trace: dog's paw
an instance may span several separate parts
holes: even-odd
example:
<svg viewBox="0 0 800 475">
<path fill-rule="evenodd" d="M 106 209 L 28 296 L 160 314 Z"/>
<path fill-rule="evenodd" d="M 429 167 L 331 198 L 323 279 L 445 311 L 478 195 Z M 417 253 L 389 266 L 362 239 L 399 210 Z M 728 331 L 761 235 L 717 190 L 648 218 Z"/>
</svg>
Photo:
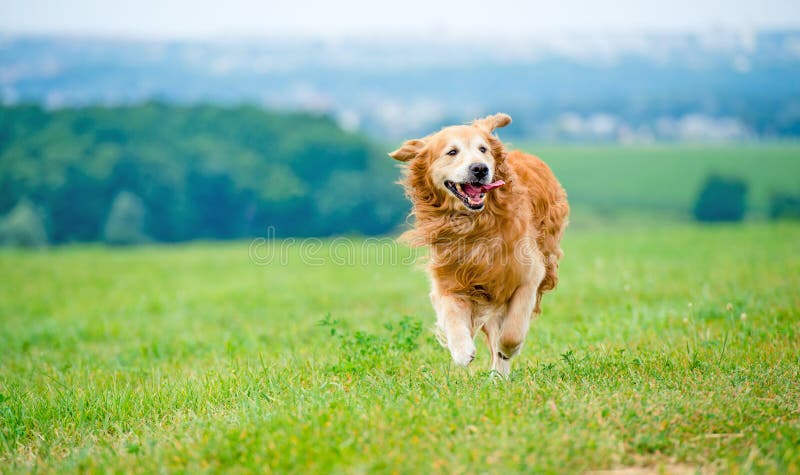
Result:
<svg viewBox="0 0 800 475">
<path fill-rule="evenodd" d="M 474 360 L 476 353 L 476 348 L 474 342 L 469 339 L 458 342 L 451 343 L 449 348 L 454 362 L 460 366 L 467 366 Z"/>
<path fill-rule="evenodd" d="M 502 357 L 499 352 L 497 356 L 493 361 L 492 368 L 492 373 L 504 379 L 508 379 L 510 372 L 510 359 Z"/>
</svg>

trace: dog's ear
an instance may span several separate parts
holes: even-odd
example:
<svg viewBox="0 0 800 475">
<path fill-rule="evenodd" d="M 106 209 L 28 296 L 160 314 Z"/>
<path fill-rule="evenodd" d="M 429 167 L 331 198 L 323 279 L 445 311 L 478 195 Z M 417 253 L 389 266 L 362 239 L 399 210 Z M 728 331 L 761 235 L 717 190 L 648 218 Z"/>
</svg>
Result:
<svg viewBox="0 0 800 475">
<path fill-rule="evenodd" d="M 406 162 L 411 160 L 417 156 L 419 152 L 425 145 L 425 144 L 422 140 L 415 139 L 406 141 L 399 149 L 389 153 L 389 156 L 399 161 Z"/>
<path fill-rule="evenodd" d="M 483 118 L 474 120 L 472 125 L 482 128 L 492 133 L 496 128 L 500 128 L 508 125 L 513 121 L 509 115 L 502 113 L 498 113 Z"/>
</svg>

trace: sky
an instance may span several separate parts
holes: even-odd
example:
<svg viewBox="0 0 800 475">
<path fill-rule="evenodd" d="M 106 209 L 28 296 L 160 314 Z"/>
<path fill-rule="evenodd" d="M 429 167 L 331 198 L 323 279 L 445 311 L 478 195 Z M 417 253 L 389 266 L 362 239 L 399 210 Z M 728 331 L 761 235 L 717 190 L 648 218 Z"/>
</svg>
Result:
<svg viewBox="0 0 800 475">
<path fill-rule="evenodd" d="M 43 33 L 145 37 L 149 38 L 242 37 L 280 35 L 323 36 L 393 35 L 464 36 L 522 36 L 555 33 L 658 32 L 681 32 L 718 29 L 800 28 L 800 0 L 668 0 L 664 1 L 632 0 L 550 0 L 546 1 L 502 0 L 463 0 L 457 1 L 415 0 L 369 1 L 353 0 L 305 1 L 301 0 L 265 1 L 226 0 L 222 1 L 198 0 L 0 0 L 0 33 Z"/>
</svg>

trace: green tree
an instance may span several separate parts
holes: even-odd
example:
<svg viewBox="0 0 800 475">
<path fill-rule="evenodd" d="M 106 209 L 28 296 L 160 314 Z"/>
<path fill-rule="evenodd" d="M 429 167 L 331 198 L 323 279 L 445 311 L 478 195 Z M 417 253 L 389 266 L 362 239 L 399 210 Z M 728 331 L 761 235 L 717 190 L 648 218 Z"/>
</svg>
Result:
<svg viewBox="0 0 800 475">
<path fill-rule="evenodd" d="M 0 242 L 4 245 L 19 247 L 28 247 L 35 248 L 47 245 L 48 239 L 44 221 L 41 214 L 34 204 L 23 197 L 9 213 L 0 220 Z"/>
<path fill-rule="evenodd" d="M 800 219 L 800 195 L 796 195 L 782 192 L 773 192 L 770 197 L 770 205 L 769 210 L 770 218 L 775 219 Z"/>
<path fill-rule="evenodd" d="M 132 245 L 146 243 L 149 239 L 144 231 L 145 221 L 145 207 L 140 198 L 131 192 L 123 191 L 118 194 L 114 200 L 104 228 L 104 241 L 109 244 L 116 245 Z"/>
<path fill-rule="evenodd" d="M 105 240 L 110 201 L 124 189 L 138 196 L 147 213 L 147 234 L 156 241 L 178 241 L 197 238 L 228 239 L 257 235 L 272 225 L 280 236 L 330 235 L 345 232 L 374 235 L 389 232 L 401 222 L 408 206 L 402 198 L 402 190 L 393 184 L 397 174 L 391 161 L 365 137 L 344 131 L 329 117 L 300 113 L 279 113 L 248 106 L 225 108 L 211 105 L 181 106 L 154 103 L 121 107 L 90 107 L 47 111 L 33 106 L 0 107 L 0 213 L 9 211 L 22 197 L 29 196 L 47 212 L 50 235 L 53 242 Z"/>
<path fill-rule="evenodd" d="M 727 178 L 713 173 L 707 179 L 699 194 L 694 206 L 694 216 L 696 220 L 703 222 L 726 222 L 741 221 L 744 216 L 746 205 L 747 186 L 745 182 L 736 178 Z"/>
</svg>

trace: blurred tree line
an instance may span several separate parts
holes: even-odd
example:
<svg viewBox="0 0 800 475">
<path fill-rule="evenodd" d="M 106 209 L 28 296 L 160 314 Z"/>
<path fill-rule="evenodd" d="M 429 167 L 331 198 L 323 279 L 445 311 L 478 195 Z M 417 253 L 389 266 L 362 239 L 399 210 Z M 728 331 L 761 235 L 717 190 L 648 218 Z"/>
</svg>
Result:
<svg viewBox="0 0 800 475">
<path fill-rule="evenodd" d="M 699 193 L 693 209 L 693 215 L 697 221 L 706 222 L 726 222 L 740 221 L 744 218 L 746 210 L 746 199 L 748 188 L 745 182 L 737 178 L 730 178 L 716 174 L 710 174 Z"/>
<path fill-rule="evenodd" d="M 746 212 L 746 202 L 748 191 L 748 185 L 746 181 L 740 178 L 715 173 L 711 173 L 706 179 L 696 198 L 693 209 L 693 217 L 700 222 L 737 222 L 744 219 Z M 800 195 L 779 191 L 774 191 L 770 194 L 768 217 L 773 220 L 800 219 Z"/>
<path fill-rule="evenodd" d="M 256 107 L 176 106 L 153 103 L 138 106 L 107 108 L 95 107 L 49 111 L 33 106 L 5 107 L 0 109 L 0 215 L 5 215 L 0 228 L 4 241 L 45 240 L 56 242 L 104 240 L 119 244 L 149 241 L 177 241 L 200 238 L 225 239 L 265 234 L 266 226 L 274 226 L 278 236 L 321 236 L 345 233 L 374 235 L 391 231 L 401 221 L 408 208 L 400 188 L 392 184 L 398 173 L 390 161 L 363 136 L 342 131 L 332 119 L 307 114 L 269 112 Z"/>
<path fill-rule="evenodd" d="M 332 119 L 308 114 L 271 112 L 256 107 L 180 106 L 151 103 L 128 107 L 45 110 L 36 106 L 0 107 L 0 244 L 37 247 L 51 242 L 96 241 L 119 244 L 198 239 L 228 239 L 264 235 L 268 226 L 274 227 L 277 236 L 324 236 L 338 234 L 376 235 L 390 232 L 401 223 L 409 207 L 395 181 L 399 173 L 391 161 L 365 137 L 341 130 Z M 699 191 L 691 214 L 700 222 L 737 221 L 745 218 L 748 183 L 743 179 L 712 173 Z M 775 191 L 769 199 L 769 216 L 774 219 L 800 219 L 800 195 Z"/>
</svg>

